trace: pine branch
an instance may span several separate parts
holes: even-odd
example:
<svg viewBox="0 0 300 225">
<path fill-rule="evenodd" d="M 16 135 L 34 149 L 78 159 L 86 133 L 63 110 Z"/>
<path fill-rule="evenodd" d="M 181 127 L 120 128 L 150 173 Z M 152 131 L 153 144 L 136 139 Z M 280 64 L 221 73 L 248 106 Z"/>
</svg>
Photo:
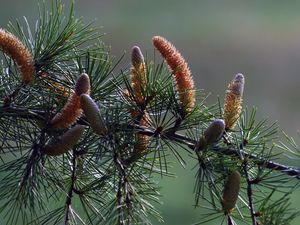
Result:
<svg viewBox="0 0 300 225">
<path fill-rule="evenodd" d="M 222 148 L 224 147 L 214 146 L 214 147 L 210 149 L 216 152 L 221 153 L 228 156 L 233 156 L 240 157 L 240 155 L 242 155 L 246 158 L 250 160 L 252 160 L 258 165 L 263 166 L 266 168 L 277 171 L 281 172 L 294 178 L 299 180 L 300 178 L 300 169 L 278 163 L 271 160 L 267 160 L 252 153 L 248 153 L 242 150 L 233 149 L 232 147 Z M 178 142 L 186 144 L 190 149 L 194 149 L 197 142 L 198 141 L 189 138 L 180 134 L 174 134 L 170 136 L 167 136 L 172 140 L 178 141 Z"/>
<path fill-rule="evenodd" d="M 252 153 L 245 152 L 241 149 L 233 149 L 230 145 L 226 148 L 217 146 L 214 146 L 211 150 L 218 153 L 221 153 L 228 156 L 233 156 L 240 157 L 242 154 L 246 159 L 253 160 L 257 165 L 262 166 L 269 169 L 281 172 L 296 179 L 300 180 L 300 169 L 278 163 L 271 160 L 267 160 Z M 33 119 L 38 120 L 42 119 L 43 120 L 48 112 L 42 110 L 38 110 L 16 107 L 2 107 L 0 110 L 0 116 L 4 116 L 11 115 L 22 118 Z M 192 150 L 194 150 L 196 145 L 198 141 L 190 138 L 181 134 L 175 133 L 172 129 L 171 132 L 165 133 L 164 137 L 170 140 L 183 144 L 187 146 Z M 133 130 L 137 130 L 141 134 L 149 136 L 153 136 L 157 135 L 158 130 L 154 130 L 144 127 L 137 125 L 130 125 L 127 127 Z M 87 125 L 86 121 L 82 118 L 77 123 L 79 124 Z"/>
<path fill-rule="evenodd" d="M 0 185 L 0 200 L 9 200 L 0 209 L 0 215 L 7 211 L 8 223 L 15 224 L 20 220 L 25 223 L 40 224 L 68 224 L 72 223 L 93 224 L 151 224 L 150 215 L 162 220 L 152 203 L 158 203 L 159 192 L 152 173 L 164 176 L 172 176 L 168 171 L 170 163 L 168 158 L 171 153 L 183 166 L 187 164 L 181 151 L 186 151 L 197 161 L 197 172 L 195 189 L 196 207 L 203 204 L 198 204 L 201 197 L 204 202 L 209 203 L 213 212 L 208 217 L 223 218 L 222 224 L 235 225 L 237 219 L 252 221 L 252 225 L 257 225 L 262 221 L 278 220 L 277 225 L 284 220 L 273 213 L 287 213 L 287 222 L 296 217 L 295 213 L 288 214 L 290 208 L 281 199 L 275 203 L 259 200 L 267 195 L 259 188 L 266 187 L 269 194 L 288 186 L 283 182 L 292 179 L 300 180 L 300 168 L 277 163 L 273 147 L 276 126 L 266 124 L 266 120 L 255 123 L 255 109 L 250 113 L 242 110 L 242 99 L 244 87 L 244 76 L 238 73 L 228 87 L 225 96 L 224 110 L 215 106 L 207 107 L 201 91 L 196 91 L 191 73 L 183 57 L 170 42 L 159 36 L 153 37 L 153 43 L 168 66 L 145 61 L 141 49 L 135 45 L 132 52 L 130 70 L 123 71 L 117 76 L 113 75 L 114 65 L 108 49 L 100 40 L 93 43 L 100 35 L 96 30 L 74 18 L 73 3 L 67 18 L 63 17 L 62 4 L 60 0 L 53 2 L 51 12 L 41 11 L 35 30 L 31 30 L 25 18 L 27 29 L 23 29 L 19 22 L 14 26 L 10 24 L 10 28 L 16 35 L 34 62 L 30 71 L 35 76 L 20 82 L 20 59 L 12 55 L 11 46 L 0 40 L 3 52 L 7 55 L 0 67 L 0 92 L 1 96 L 0 121 L 3 125 L 0 135 L 1 164 L 0 171 L 4 176 Z M 81 124 L 82 137 L 76 139 L 76 148 L 70 147 L 68 143 L 64 145 L 63 151 L 56 155 L 46 154 L 42 149 L 46 146 L 57 146 L 56 143 L 64 144 L 62 136 L 74 128 L 77 124 Z M 71 114 L 76 109 L 76 115 L 67 126 L 54 126 L 51 122 L 60 111 L 73 93 L 76 93 L 76 107 L 66 107 Z M 75 81 L 82 72 L 91 82 L 91 92 L 83 94 L 73 89 Z M 95 132 L 96 122 L 93 117 L 101 118 L 101 126 L 105 128 L 105 132 Z M 282 143 L 276 147 L 286 150 L 290 150 Z M 299 156 L 298 147 L 290 140 L 293 147 Z M 89 111 L 90 105 L 95 106 L 93 112 Z M 94 104 L 83 104 L 86 99 Z M 68 118 L 68 112 L 65 117 L 61 117 L 63 122 Z M 205 222 L 210 222 L 211 218 L 204 218 Z M 201 103 L 196 105 L 196 96 Z M 55 201 L 60 207 L 52 206 Z M 235 207 L 240 215 L 236 216 Z M 8 163 L 4 159 L 4 155 L 8 158 Z M 260 215 L 265 212 L 272 215 Z M 45 215 L 39 216 L 41 210 Z M 246 179 L 246 184 L 240 174 Z M 65 199 L 63 203 L 58 199 Z"/>
<path fill-rule="evenodd" d="M 73 151 L 71 163 L 71 182 L 67 195 L 65 205 L 66 209 L 65 216 L 65 225 L 71 224 L 70 223 L 70 219 L 69 217 L 72 210 L 72 201 L 73 193 L 75 188 L 76 176 L 76 154 L 74 150 Z"/>
<path fill-rule="evenodd" d="M 248 172 L 247 160 L 244 160 L 242 167 L 246 177 L 247 183 L 247 189 L 248 203 L 251 216 L 252 221 L 252 225 L 258 225 L 256 217 L 256 213 L 254 209 L 253 194 L 251 178 Z"/>
<path fill-rule="evenodd" d="M 118 219 L 120 225 L 131 224 L 132 213 L 131 196 L 129 188 L 128 176 L 126 167 L 123 163 L 121 158 L 120 158 L 118 153 L 114 150 L 114 162 L 116 167 L 119 172 L 120 176 L 119 177 L 117 195 L 117 207 L 119 212 Z M 123 212 L 122 210 L 125 206 L 128 214 L 126 224 L 123 217 Z M 124 197 L 123 195 L 123 191 L 125 195 Z"/>
</svg>

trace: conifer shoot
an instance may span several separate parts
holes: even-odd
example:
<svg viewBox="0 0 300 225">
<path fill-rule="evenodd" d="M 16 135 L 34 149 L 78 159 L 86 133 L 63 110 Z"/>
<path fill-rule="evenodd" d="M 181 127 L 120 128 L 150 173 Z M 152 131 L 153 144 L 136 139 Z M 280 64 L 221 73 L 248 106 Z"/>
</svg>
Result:
<svg viewBox="0 0 300 225">
<path fill-rule="evenodd" d="M 146 69 L 143 55 L 139 47 L 135 45 L 132 49 L 131 60 L 131 71 L 132 85 L 134 93 L 135 100 L 138 106 L 139 105 L 143 105 L 145 102 L 145 98 L 144 94 L 146 85 L 146 79 L 145 77 L 146 73 Z"/>
<path fill-rule="evenodd" d="M 189 113 L 194 109 L 195 105 L 195 97 L 194 82 L 192 77 L 191 72 L 184 58 L 170 42 L 164 38 L 160 36 L 153 36 L 152 40 L 155 47 L 160 53 L 167 63 L 171 71 L 174 75 L 174 79 L 176 84 L 176 88 L 178 93 L 179 101 L 182 107 L 185 114 Z"/>
<path fill-rule="evenodd" d="M 31 83 L 33 79 L 35 71 L 34 61 L 33 57 L 25 45 L 15 36 L 9 32 L 5 31 L 5 30 L 0 28 L 0 50 L 2 51 L 14 60 L 18 67 L 20 71 L 22 81 L 26 84 Z"/>
<path fill-rule="evenodd" d="M 228 130 L 233 130 L 235 126 L 237 121 L 239 118 L 242 111 L 242 100 L 244 88 L 244 84 L 245 80 L 243 74 L 239 73 L 235 76 L 235 77 L 229 84 L 226 92 L 224 104 L 224 111 L 225 129 Z"/>
</svg>

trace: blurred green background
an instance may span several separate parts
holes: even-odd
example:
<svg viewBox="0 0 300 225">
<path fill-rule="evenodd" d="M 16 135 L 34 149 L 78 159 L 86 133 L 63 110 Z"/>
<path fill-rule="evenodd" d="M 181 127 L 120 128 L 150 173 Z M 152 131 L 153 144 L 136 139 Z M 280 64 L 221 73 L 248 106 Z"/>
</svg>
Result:
<svg viewBox="0 0 300 225">
<path fill-rule="evenodd" d="M 282 129 L 294 137 L 300 127 L 300 106 L 299 102 L 300 96 L 300 1 L 265 0 L 239 1 L 189 0 L 191 1 L 173 0 L 160 1 L 156 0 L 149 1 L 135 0 L 76 0 L 76 14 L 83 17 L 84 21 L 89 22 L 96 19 L 95 25 L 105 27 L 101 30 L 105 33 L 104 41 L 111 46 L 112 53 L 119 58 L 126 50 L 126 55 L 118 68 L 127 67 L 129 63 L 129 53 L 132 45 L 138 45 L 151 56 L 153 52 L 151 41 L 152 35 L 161 35 L 170 40 L 182 54 L 188 62 L 196 82 L 196 87 L 212 93 L 208 100 L 210 104 L 216 102 L 218 94 L 222 100 L 228 82 L 232 79 L 235 73 L 241 72 L 245 75 L 246 81 L 244 104 L 250 106 L 254 105 L 258 107 L 258 118 L 268 117 L 273 121 L 278 120 Z M 165 224 L 171 225 L 182 225 L 191 224 L 201 217 L 199 209 L 193 209 L 193 188 L 195 171 L 191 171 L 192 165 L 185 170 L 179 167 L 174 167 L 179 179 L 164 178 L 159 182 L 163 187 L 162 191 L 164 204 L 160 208 L 165 219 Z M 8 22 L 26 16 L 33 26 L 38 13 L 37 0 L 28 0 L 24 1 L 16 0 L 0 0 L 0 27 L 6 27 Z M 294 206 L 299 208 L 300 190 L 294 193 Z M 292 224 L 300 224 L 299 219 Z M 300 166 L 299 162 L 292 163 Z M 68 5 L 70 1 L 64 1 Z"/>
</svg>

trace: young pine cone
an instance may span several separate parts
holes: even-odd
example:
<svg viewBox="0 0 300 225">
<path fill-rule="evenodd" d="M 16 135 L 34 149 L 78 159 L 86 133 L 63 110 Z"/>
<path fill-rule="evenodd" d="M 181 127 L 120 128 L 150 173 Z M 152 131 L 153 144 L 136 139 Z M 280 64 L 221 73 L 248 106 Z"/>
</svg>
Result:
<svg viewBox="0 0 300 225">
<path fill-rule="evenodd" d="M 208 146 L 213 144 L 217 142 L 221 137 L 225 130 L 225 125 L 224 120 L 220 119 L 216 119 L 208 126 L 204 132 L 203 136 L 200 139 L 196 147 L 196 150 L 202 150 Z"/>
<path fill-rule="evenodd" d="M 86 94 L 82 94 L 80 97 L 81 106 L 86 117 L 86 118 L 94 132 L 99 135 L 104 135 L 107 133 L 107 129 L 100 113 L 100 111 L 97 105 L 94 101 L 90 96 Z"/>
<path fill-rule="evenodd" d="M 240 188 L 241 176 L 239 172 L 237 171 L 235 171 L 229 175 L 224 187 L 223 193 L 222 204 L 223 209 L 226 214 L 229 214 L 233 209 L 234 208 L 239 195 Z"/>
<path fill-rule="evenodd" d="M 84 131 L 84 126 L 82 125 L 77 125 L 75 126 L 64 133 L 61 137 L 59 141 L 46 145 L 42 150 L 43 153 L 50 156 L 56 156 L 61 155 L 67 152 L 74 147 L 82 135 Z"/>
</svg>

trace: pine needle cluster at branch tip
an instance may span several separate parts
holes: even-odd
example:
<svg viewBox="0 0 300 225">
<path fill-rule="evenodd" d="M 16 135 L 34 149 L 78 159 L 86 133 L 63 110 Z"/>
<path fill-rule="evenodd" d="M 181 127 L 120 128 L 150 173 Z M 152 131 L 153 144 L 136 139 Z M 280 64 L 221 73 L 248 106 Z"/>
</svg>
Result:
<svg viewBox="0 0 300 225">
<path fill-rule="evenodd" d="M 74 147 L 82 135 L 84 131 L 84 126 L 82 125 L 76 125 L 64 133 L 59 140 L 53 143 L 51 143 L 47 145 L 42 148 L 42 152 L 47 155 L 52 156 L 56 156 L 61 155 L 65 153 Z"/>
<path fill-rule="evenodd" d="M 228 177 L 224 187 L 222 201 L 222 206 L 225 214 L 230 214 L 234 208 L 239 195 L 240 190 L 241 176 L 239 172 L 237 171 L 233 171 Z"/>
<path fill-rule="evenodd" d="M 138 105 L 143 105 L 145 102 L 145 95 L 144 97 L 145 90 L 143 90 L 146 86 L 146 81 L 145 79 L 146 69 L 143 54 L 138 46 L 134 46 L 132 49 L 131 60 L 131 71 L 132 85 L 135 97 L 135 100 Z"/>
<path fill-rule="evenodd" d="M 235 77 L 229 84 L 225 95 L 224 107 L 224 111 L 225 129 L 227 130 L 231 130 L 235 128 L 236 123 L 239 118 L 242 111 L 242 101 L 244 86 L 244 78 L 243 74 L 239 73 Z"/>
<path fill-rule="evenodd" d="M 86 117 L 86 118 L 94 132 L 99 135 L 104 135 L 107 133 L 107 129 L 100 113 L 99 107 L 97 105 L 91 97 L 87 94 L 81 94 L 80 98 L 81 106 Z"/>
<path fill-rule="evenodd" d="M 195 105 L 195 97 L 194 82 L 189 68 L 185 60 L 182 56 L 170 42 L 164 38 L 160 36 L 153 36 L 152 40 L 155 47 L 160 53 L 167 63 L 174 76 L 175 81 L 178 94 L 181 105 L 185 113 L 189 113 L 194 109 Z"/>
<path fill-rule="evenodd" d="M 75 86 L 75 93 L 72 93 L 70 97 L 68 99 L 61 112 L 57 113 L 54 117 L 50 122 L 53 128 L 67 128 L 74 124 L 81 115 L 82 111 L 80 101 L 80 95 L 83 94 L 89 94 L 90 90 L 90 83 L 89 78 L 87 74 L 82 74 L 78 79 Z"/>
<path fill-rule="evenodd" d="M 10 33 L 0 28 L 0 50 L 2 51 L 13 59 L 16 63 L 17 64 L 21 74 L 21 80 L 26 84 L 31 83 L 34 77 L 35 69 L 34 63 L 35 64 L 33 57 L 29 51 L 25 46 L 17 37 Z"/>
<path fill-rule="evenodd" d="M 215 143 L 220 139 L 223 134 L 225 130 L 225 125 L 224 120 L 220 119 L 216 119 L 206 128 L 203 135 L 200 139 L 196 146 L 196 150 L 202 150 L 206 147 Z"/>
</svg>

